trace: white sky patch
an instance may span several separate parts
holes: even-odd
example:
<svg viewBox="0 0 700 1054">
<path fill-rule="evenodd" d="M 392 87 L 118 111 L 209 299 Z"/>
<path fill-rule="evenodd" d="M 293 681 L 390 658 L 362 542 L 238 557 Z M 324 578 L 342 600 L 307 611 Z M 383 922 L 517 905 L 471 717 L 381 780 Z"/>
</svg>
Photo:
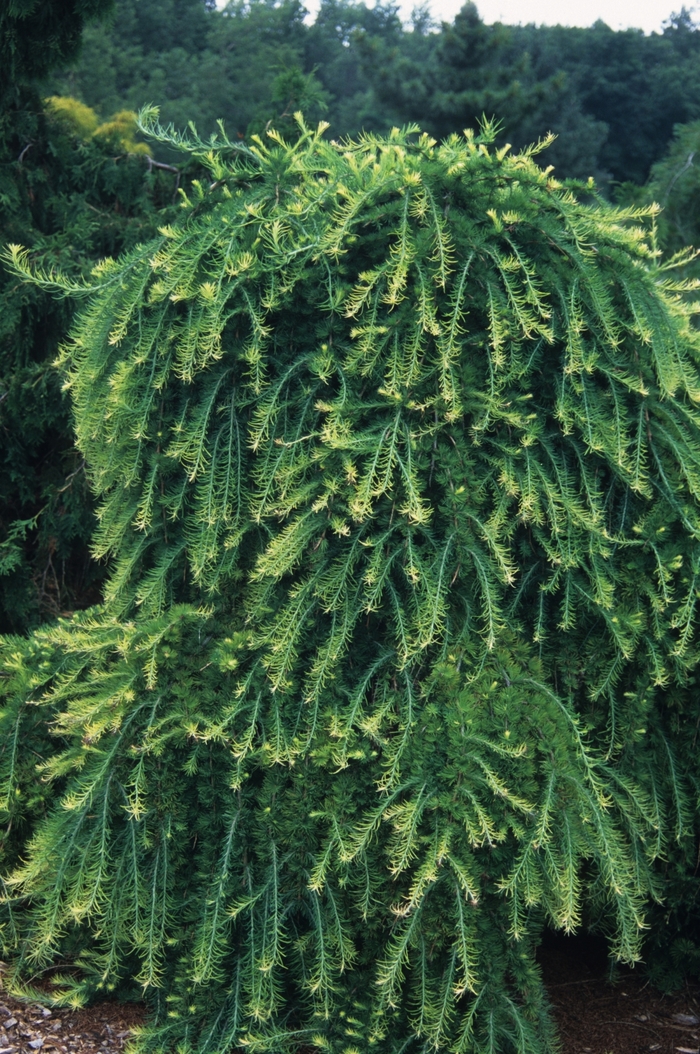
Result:
<svg viewBox="0 0 700 1054">
<path fill-rule="evenodd" d="M 476 0 L 479 12 L 483 20 L 488 23 L 499 21 L 509 24 L 532 23 L 553 25 L 588 26 L 601 19 L 614 29 L 639 28 L 646 32 L 659 31 L 666 20 L 675 12 L 680 11 L 682 3 L 671 0 L 580 0 Z M 452 20 L 462 4 L 458 0 L 434 0 L 433 8 L 435 16 Z"/>
<path fill-rule="evenodd" d="M 589 26 L 600 19 L 613 29 L 638 28 L 647 33 L 661 30 L 664 22 L 674 13 L 679 12 L 684 0 L 476 0 L 477 7 L 483 20 L 488 23 L 499 21 L 507 24 L 530 23 L 554 25 Z M 435 20 L 452 22 L 464 0 L 430 0 L 429 5 Z M 401 16 L 408 19 L 414 4 L 413 0 L 400 0 Z M 305 0 L 305 5 L 310 12 L 310 22 L 319 6 L 317 0 Z M 685 8 L 693 8 L 686 0 Z M 225 5 L 219 0 L 219 6 Z"/>
</svg>

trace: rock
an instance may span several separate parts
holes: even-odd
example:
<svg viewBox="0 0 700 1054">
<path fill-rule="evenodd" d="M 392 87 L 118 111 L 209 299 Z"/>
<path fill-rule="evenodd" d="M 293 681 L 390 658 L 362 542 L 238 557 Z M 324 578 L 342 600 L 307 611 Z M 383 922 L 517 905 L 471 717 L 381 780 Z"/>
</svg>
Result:
<svg viewBox="0 0 700 1054">
<path fill-rule="evenodd" d="M 44 1044 L 44 1040 L 41 1036 L 39 1038 L 32 1040 L 27 1044 L 34 1050 L 38 1050 L 42 1048 Z M 700 1054 L 699 1050 L 696 1054 Z"/>
<path fill-rule="evenodd" d="M 672 1015 L 672 1019 L 675 1023 L 692 1027 L 700 1024 L 700 1018 L 693 1014 L 676 1013 Z"/>
<path fill-rule="evenodd" d="M 17 1020 L 15 1017 L 11 1017 L 4 1022 L 4 1026 L 6 1029 L 11 1028 L 17 1025 Z"/>
</svg>

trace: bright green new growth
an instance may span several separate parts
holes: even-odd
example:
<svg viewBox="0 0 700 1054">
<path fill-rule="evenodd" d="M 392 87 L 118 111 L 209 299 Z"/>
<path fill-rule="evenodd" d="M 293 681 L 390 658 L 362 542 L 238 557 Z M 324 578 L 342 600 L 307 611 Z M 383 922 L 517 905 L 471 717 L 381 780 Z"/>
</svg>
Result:
<svg viewBox="0 0 700 1054">
<path fill-rule="evenodd" d="M 32 280 L 89 300 L 64 358 L 79 437 L 102 506 L 95 550 L 113 565 L 104 607 L 6 644 L 6 810 L 39 783 L 12 743 L 50 723 L 55 742 L 39 772 L 58 796 L 6 881 L 15 982 L 66 956 L 84 967 L 84 991 L 135 977 L 154 1001 L 155 1021 L 136 1042 L 138 1051 L 400 1052 L 541 1051 L 553 1043 L 533 952 L 545 923 L 571 931 L 588 915 L 600 918 L 618 958 L 638 959 L 645 899 L 663 892 L 652 867 L 670 841 L 688 837 L 686 777 L 674 753 L 675 715 L 691 711 L 684 680 L 696 662 L 695 605 L 700 569 L 697 336 L 690 326 L 685 285 L 673 284 L 639 222 L 653 214 L 581 202 L 531 158 L 493 149 L 491 130 L 438 144 L 412 131 L 337 145 L 302 127 L 298 142 L 186 144 L 212 172 L 212 182 L 157 241 L 98 269 L 88 289 L 42 274 Z"/>
</svg>

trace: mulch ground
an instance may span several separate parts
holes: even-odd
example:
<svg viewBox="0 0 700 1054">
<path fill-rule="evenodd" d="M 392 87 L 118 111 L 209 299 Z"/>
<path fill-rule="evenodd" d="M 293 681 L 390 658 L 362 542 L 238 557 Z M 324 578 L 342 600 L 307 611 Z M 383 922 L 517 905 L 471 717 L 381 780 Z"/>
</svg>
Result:
<svg viewBox="0 0 700 1054">
<path fill-rule="evenodd" d="M 546 941 L 539 955 L 545 982 L 560 1034 L 562 1054 L 646 1054 L 700 1054 L 700 985 L 688 986 L 671 995 L 665 995 L 652 988 L 639 970 L 617 968 L 614 983 L 610 981 L 604 944 L 584 938 L 555 938 Z"/>
<path fill-rule="evenodd" d="M 611 984 L 603 944 L 586 938 L 549 938 L 538 955 L 560 1033 L 562 1054 L 700 1054 L 700 986 L 690 986 L 672 995 L 664 995 L 650 987 L 639 971 L 619 969 Z M 83 1010 L 52 1009 L 36 1004 L 26 1004 L 0 993 L 0 1054 L 60 1054 L 122 1054 L 131 1030 L 146 1018 L 143 1006 L 104 1002 Z"/>
<path fill-rule="evenodd" d="M 0 993 L 0 1054 L 35 1054 L 39 1051 L 54 1054 L 117 1054 L 123 1050 L 132 1029 L 143 1021 L 145 1016 L 143 1007 L 131 1004 L 102 1003 L 82 1010 L 52 1009 L 36 1004 L 23 1003 Z"/>
</svg>

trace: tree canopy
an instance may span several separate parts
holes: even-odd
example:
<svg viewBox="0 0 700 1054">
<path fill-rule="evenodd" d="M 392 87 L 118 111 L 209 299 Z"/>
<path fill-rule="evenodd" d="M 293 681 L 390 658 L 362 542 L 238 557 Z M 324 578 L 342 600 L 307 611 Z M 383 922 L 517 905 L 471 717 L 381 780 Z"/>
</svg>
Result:
<svg viewBox="0 0 700 1054">
<path fill-rule="evenodd" d="M 52 63 L 66 62 L 75 53 L 84 19 L 105 6 L 96 4 L 3 4 L 0 20 L 3 113 L 0 119 L 0 242 L 21 241 L 44 266 L 59 265 L 76 276 L 88 272 L 99 258 L 122 251 L 156 231 L 156 212 L 172 206 L 178 175 L 154 166 L 135 139 L 135 115 L 123 112 L 101 118 L 85 104 L 73 99 L 41 100 L 36 77 Z M 72 305 L 57 303 L 37 290 L 21 285 L 3 269 L 0 279 L 0 629 L 18 631 L 97 600 L 102 570 L 89 556 L 88 541 L 93 528 L 93 514 L 82 462 L 75 448 L 69 406 L 52 363 L 72 318 Z"/>
<path fill-rule="evenodd" d="M 476 126 L 483 115 L 501 123 L 500 144 L 510 141 L 519 149 L 551 131 L 559 135 L 549 154 L 560 176 L 643 183 L 670 140 L 674 126 L 700 117 L 699 32 L 686 10 L 671 18 L 662 32 L 647 36 L 636 30 L 616 32 L 601 22 L 587 29 L 561 27 L 485 25 L 473 3 L 466 3 L 452 23 L 434 24 L 425 10 L 417 9 L 409 25 L 402 25 L 396 4 L 324 0 L 311 22 L 299 0 L 232 0 L 222 11 L 198 0 L 117 0 L 113 20 L 87 26 L 81 58 L 54 80 L 52 92 L 77 97 L 106 116 L 115 111 L 159 104 L 164 119 L 182 128 L 191 120 L 207 136 L 223 118 L 230 134 L 244 136 L 300 106 L 310 118 L 327 117 L 336 136 L 368 130 L 384 131 L 413 120 L 438 138 Z M 295 100 L 274 98 L 276 79 L 293 70 L 312 80 L 313 89 Z"/>
<path fill-rule="evenodd" d="M 8 0 L 0 11 L 0 96 L 5 104 L 8 88 L 46 74 L 55 67 L 75 58 L 80 47 L 82 32 L 87 21 L 105 13 L 111 8 L 113 0 Z"/>
</svg>

